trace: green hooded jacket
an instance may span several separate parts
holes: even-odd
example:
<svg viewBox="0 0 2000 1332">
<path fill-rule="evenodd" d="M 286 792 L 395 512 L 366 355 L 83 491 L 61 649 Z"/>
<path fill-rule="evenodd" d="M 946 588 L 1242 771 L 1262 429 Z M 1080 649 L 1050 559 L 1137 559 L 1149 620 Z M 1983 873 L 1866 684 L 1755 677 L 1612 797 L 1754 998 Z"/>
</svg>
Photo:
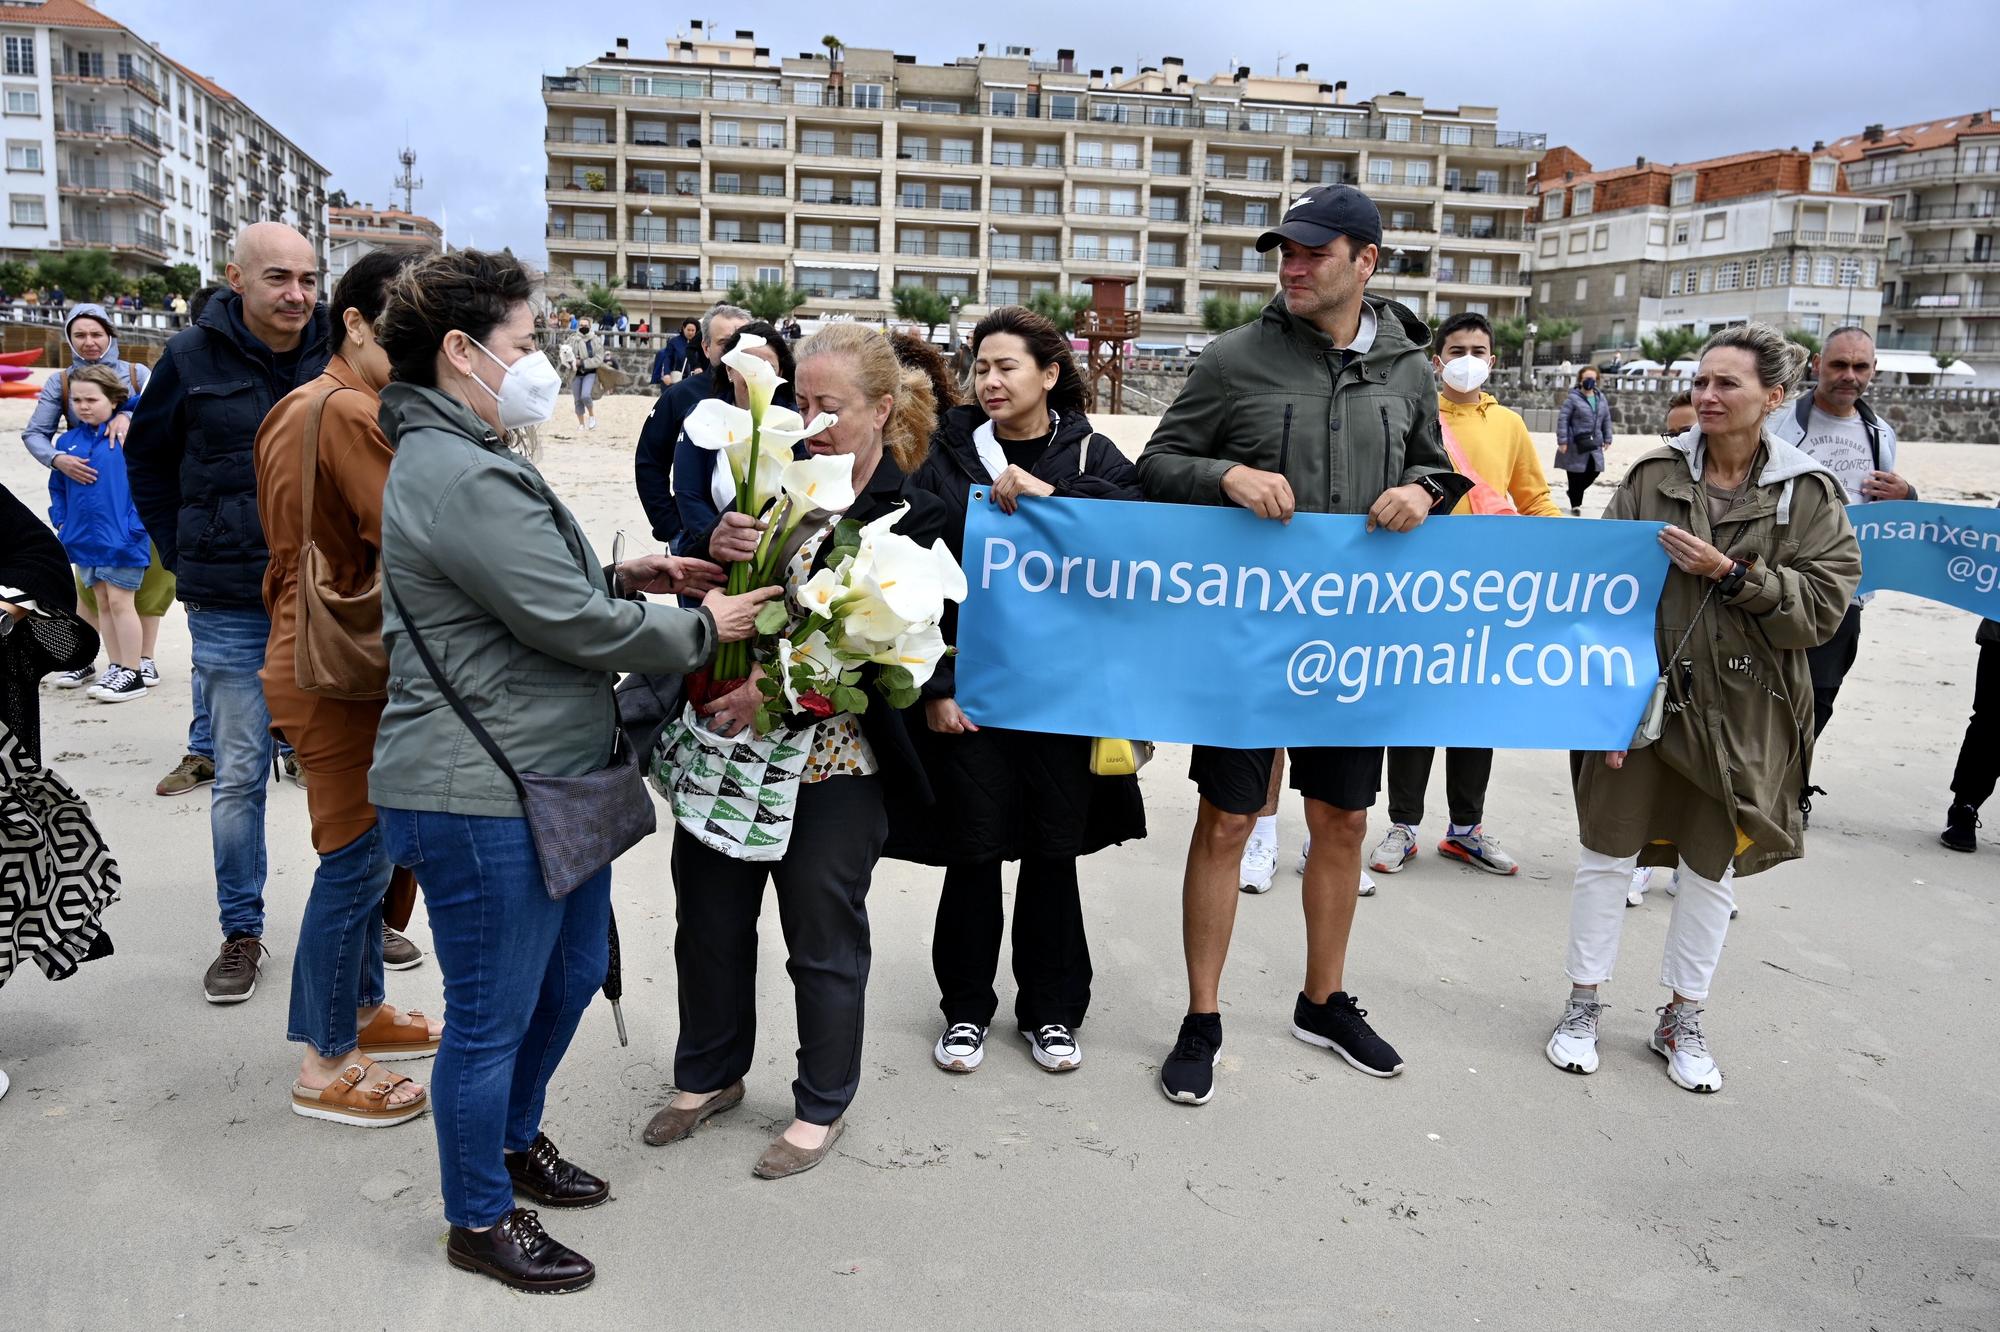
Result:
<svg viewBox="0 0 2000 1332">
<path fill-rule="evenodd" d="M 1448 512 L 1470 484 L 1453 470 L 1442 442 L 1428 327 L 1403 305 L 1380 297 L 1363 296 L 1378 325 L 1372 346 L 1347 364 L 1327 333 L 1289 313 L 1281 295 L 1267 305 L 1258 321 L 1223 334 L 1208 346 L 1192 369 L 1185 387 L 1166 412 L 1137 464 L 1148 501 L 1226 505 L 1221 477 L 1237 464 L 1287 476 L 1299 512 L 1365 514 L 1385 490 L 1436 475 L 1447 497 L 1433 512 Z"/>
</svg>

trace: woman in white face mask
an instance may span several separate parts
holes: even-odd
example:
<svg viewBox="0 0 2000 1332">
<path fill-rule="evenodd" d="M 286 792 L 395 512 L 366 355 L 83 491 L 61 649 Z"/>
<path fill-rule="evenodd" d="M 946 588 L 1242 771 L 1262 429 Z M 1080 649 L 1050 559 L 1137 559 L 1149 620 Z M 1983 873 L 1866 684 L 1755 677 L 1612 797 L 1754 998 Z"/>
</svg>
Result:
<svg viewBox="0 0 2000 1332">
<path fill-rule="evenodd" d="M 718 643 L 749 637 L 757 607 L 778 589 L 731 598 L 718 590 L 723 570 L 703 560 L 653 555 L 602 568 L 581 526 L 530 461 L 505 446 L 506 433 L 548 420 L 561 380 L 533 338 L 532 276 L 508 255 L 467 251 L 425 259 L 396 278 L 376 330 L 394 380 L 381 391 L 383 427 L 396 451 L 381 505 L 382 594 L 389 687 L 368 787 L 390 859 L 414 869 L 425 896 L 449 1017 L 431 1082 L 451 1264 L 517 1288 L 551 1293 L 582 1288 L 595 1276 L 590 1261 L 549 1237 L 515 1195 L 549 1208 L 592 1206 L 609 1198 L 607 1182 L 565 1161 L 539 1130 L 548 1081 L 606 972 L 610 871 L 605 867 L 559 900 L 550 898 L 516 787 L 472 731 L 486 732 L 516 772 L 564 777 L 605 769 L 614 759 L 616 673 L 691 674 L 709 662 Z M 649 604 L 639 593 L 707 594 L 696 610 Z"/>
</svg>

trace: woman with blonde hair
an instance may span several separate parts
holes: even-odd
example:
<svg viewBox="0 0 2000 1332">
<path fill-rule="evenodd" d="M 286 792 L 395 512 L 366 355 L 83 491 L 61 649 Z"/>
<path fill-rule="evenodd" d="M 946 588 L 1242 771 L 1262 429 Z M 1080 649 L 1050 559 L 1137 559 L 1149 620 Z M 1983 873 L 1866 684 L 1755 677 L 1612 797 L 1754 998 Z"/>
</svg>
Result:
<svg viewBox="0 0 2000 1332">
<path fill-rule="evenodd" d="M 1635 462 L 1614 495 L 1605 517 L 1667 524 L 1659 539 L 1672 562 L 1658 605 L 1655 637 L 1668 695 L 1656 738 L 1628 751 L 1574 753 L 1572 767 L 1582 847 L 1573 894 L 1567 966 L 1573 989 L 1545 1052 L 1555 1066 L 1581 1075 L 1596 1071 L 1600 986 L 1611 979 L 1627 895 L 1639 865 L 1680 868 L 1660 981 L 1672 992 L 1649 1043 L 1677 1085 L 1698 1093 L 1718 1091 L 1723 1077 L 1708 1048 L 1700 1017 L 1724 944 L 1733 905 L 1733 878 L 1746 878 L 1804 854 L 1799 797 L 1812 750 L 1813 693 L 1806 653 L 1836 632 L 1860 580 L 1860 555 L 1837 480 L 1804 452 L 1770 434 L 1764 422 L 1799 385 L 1807 354 L 1766 324 L 1721 330 L 1703 346 L 1693 387 L 1696 425 Z"/>
<path fill-rule="evenodd" d="M 676 827 L 672 863 L 677 909 L 676 959 L 681 1023 L 674 1069 L 675 1093 L 644 1130 L 645 1142 L 661 1146 L 686 1138 L 706 1119 L 742 1103 L 754 1053 L 758 920 L 767 876 L 775 888 L 795 994 L 798 1052 L 791 1121 L 752 1168 L 759 1178 L 778 1179 L 813 1168 L 832 1150 L 859 1082 L 871 944 L 866 897 L 888 830 L 888 810 L 928 805 L 932 794 L 901 714 L 864 678 L 865 712 L 837 712 L 818 721 L 798 791 L 788 846 L 781 860 L 756 862 L 731 858 Z M 843 514 L 819 514 L 786 566 L 786 593 L 793 594 L 830 559 L 832 526 L 843 519 L 866 524 L 908 506 L 893 529 L 927 547 L 945 533 L 944 503 L 908 482 L 925 455 L 936 418 L 929 378 L 900 364 L 885 335 L 862 324 L 833 324 L 801 342 L 796 352 L 798 408 L 807 421 L 827 412 L 838 421 L 806 442 L 813 455 L 851 455 L 854 502 Z M 763 525 L 748 515 L 730 511 L 713 529 L 703 554 L 723 565 L 753 557 Z M 708 726 L 718 735 L 748 738 L 761 695 L 753 680 L 703 707 Z"/>
</svg>

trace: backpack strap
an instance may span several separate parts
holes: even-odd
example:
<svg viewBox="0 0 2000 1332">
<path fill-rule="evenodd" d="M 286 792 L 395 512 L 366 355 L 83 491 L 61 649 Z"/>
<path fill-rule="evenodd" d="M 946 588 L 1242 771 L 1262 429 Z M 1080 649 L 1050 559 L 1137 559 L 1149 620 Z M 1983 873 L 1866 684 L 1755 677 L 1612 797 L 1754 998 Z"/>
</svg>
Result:
<svg viewBox="0 0 2000 1332">
<path fill-rule="evenodd" d="M 324 409 L 329 399 L 340 391 L 353 391 L 342 385 L 337 385 L 316 397 L 308 409 L 304 445 L 301 456 L 302 473 L 301 484 L 303 519 L 301 549 L 312 545 L 317 474 L 318 442 Z"/>
</svg>

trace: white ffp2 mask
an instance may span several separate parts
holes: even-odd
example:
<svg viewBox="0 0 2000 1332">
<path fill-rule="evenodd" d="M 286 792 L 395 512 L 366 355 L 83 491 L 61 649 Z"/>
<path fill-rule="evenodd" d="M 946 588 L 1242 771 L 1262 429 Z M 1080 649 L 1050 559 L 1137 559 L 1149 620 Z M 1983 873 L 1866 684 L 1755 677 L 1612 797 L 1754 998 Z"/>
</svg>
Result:
<svg viewBox="0 0 2000 1332">
<path fill-rule="evenodd" d="M 1441 375 L 1445 383 L 1455 391 L 1468 393 L 1477 389 L 1487 381 L 1491 367 L 1483 357 L 1467 354 L 1445 363 L 1442 368 Z"/>
<path fill-rule="evenodd" d="M 531 352 L 509 366 L 477 340 L 467 335 L 470 341 L 505 371 L 501 389 L 497 393 L 476 376 L 472 376 L 496 401 L 503 428 L 513 430 L 542 425 L 552 418 L 561 386 L 561 376 L 542 351 Z"/>
</svg>

